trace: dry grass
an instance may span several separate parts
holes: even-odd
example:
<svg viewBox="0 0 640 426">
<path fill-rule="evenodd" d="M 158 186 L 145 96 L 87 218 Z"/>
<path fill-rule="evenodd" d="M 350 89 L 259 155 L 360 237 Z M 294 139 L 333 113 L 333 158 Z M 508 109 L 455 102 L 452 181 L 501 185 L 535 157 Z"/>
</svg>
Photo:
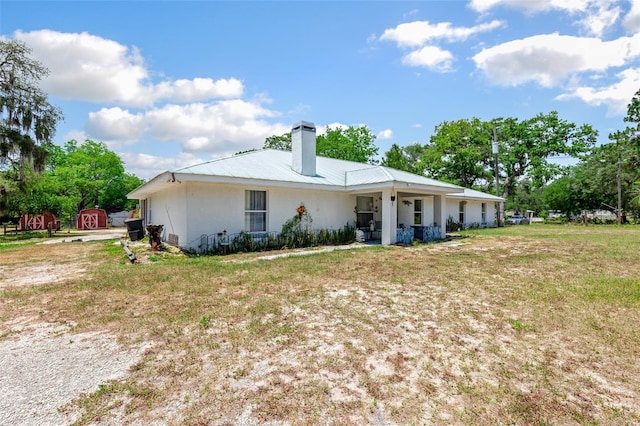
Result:
<svg viewBox="0 0 640 426">
<path fill-rule="evenodd" d="M 410 247 L 376 247 L 269 260 L 254 260 L 256 255 L 196 258 L 147 253 L 143 245 L 135 249 L 147 262 L 131 266 L 121 250 L 106 243 L 87 244 L 81 258 L 87 273 L 73 279 L 45 284 L 9 285 L 0 290 L 2 294 L 0 336 L 16 317 L 45 318 L 52 323 L 73 323 L 79 331 L 110 331 L 126 344 L 153 343 L 125 381 L 110 383 L 75 401 L 85 414 L 79 424 L 152 423 L 155 419 L 172 424 L 520 424 L 640 424 L 640 309 L 640 229 L 631 227 L 559 227 L 541 225 L 477 231 L 454 244 L 434 244 Z M 16 259 L 34 254 L 32 247 L 15 247 L 1 252 Z M 77 252 L 58 256 L 61 265 L 78 257 Z"/>
</svg>

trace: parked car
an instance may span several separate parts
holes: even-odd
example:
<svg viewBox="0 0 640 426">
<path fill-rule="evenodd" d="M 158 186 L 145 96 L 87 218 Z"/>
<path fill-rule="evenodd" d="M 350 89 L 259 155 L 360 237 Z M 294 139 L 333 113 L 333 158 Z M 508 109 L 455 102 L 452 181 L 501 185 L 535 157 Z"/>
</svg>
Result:
<svg viewBox="0 0 640 426">
<path fill-rule="evenodd" d="M 508 218 L 506 222 L 507 224 L 514 225 L 524 224 L 528 223 L 526 218 L 521 215 L 513 215 Z"/>
</svg>

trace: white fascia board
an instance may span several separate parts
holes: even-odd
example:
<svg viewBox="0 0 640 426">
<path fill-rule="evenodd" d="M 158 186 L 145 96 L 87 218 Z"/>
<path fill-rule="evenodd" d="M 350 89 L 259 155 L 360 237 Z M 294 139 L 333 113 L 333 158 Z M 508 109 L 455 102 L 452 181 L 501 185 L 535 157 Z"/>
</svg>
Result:
<svg viewBox="0 0 640 426">
<path fill-rule="evenodd" d="M 315 183 L 294 182 L 286 181 L 277 181 L 266 179 L 261 179 L 219 176 L 205 175 L 183 174 L 175 173 L 176 180 L 188 182 L 207 183 L 214 183 L 240 185 L 281 188 L 304 189 L 322 190 L 340 192 L 345 190 L 344 186 L 338 185 L 327 185 Z"/>
<path fill-rule="evenodd" d="M 454 186 L 452 187 L 445 187 L 434 185 L 428 185 L 413 183 L 399 182 L 395 182 L 394 188 L 395 186 L 396 191 L 403 192 L 426 192 L 431 194 L 442 195 L 457 192 L 463 193 L 464 189 L 463 187 L 458 188 Z"/>
<path fill-rule="evenodd" d="M 465 188 L 459 187 L 461 188 L 449 187 L 445 188 L 438 186 L 417 184 L 393 181 L 395 182 L 388 182 L 357 185 L 352 186 L 346 189 L 349 192 L 366 192 L 379 191 L 385 189 L 392 189 L 398 192 L 423 192 L 428 195 L 444 195 L 456 192 L 463 192 Z"/>
<path fill-rule="evenodd" d="M 466 200 L 485 201 L 504 202 L 506 199 L 491 194 L 469 189 L 465 189 L 464 193 L 451 193 L 447 194 L 447 198 L 456 199 Z"/>
<path fill-rule="evenodd" d="M 384 182 L 382 183 L 374 183 L 359 185 L 354 185 L 344 188 L 348 192 L 365 192 L 380 191 L 384 189 L 390 188 L 394 188 L 394 184 L 391 182 Z"/>
<path fill-rule="evenodd" d="M 423 191 L 440 195 L 444 195 L 454 193 L 463 193 L 465 188 L 453 188 L 436 186 L 426 185 L 420 185 L 412 184 L 410 185 L 400 185 L 395 187 L 399 190 L 408 191 Z"/>
<path fill-rule="evenodd" d="M 447 198 L 451 199 L 468 200 L 479 201 L 504 202 L 504 198 L 501 197 L 491 196 L 484 197 L 480 196 L 469 196 L 461 194 L 455 194 L 447 193 Z"/>
</svg>

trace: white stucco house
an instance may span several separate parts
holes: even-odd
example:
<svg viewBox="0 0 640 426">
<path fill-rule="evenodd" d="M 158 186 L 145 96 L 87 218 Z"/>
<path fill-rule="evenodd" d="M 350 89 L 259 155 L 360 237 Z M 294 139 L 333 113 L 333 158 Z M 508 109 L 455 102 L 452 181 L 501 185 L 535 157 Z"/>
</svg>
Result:
<svg viewBox="0 0 640 426">
<path fill-rule="evenodd" d="M 476 222 L 493 227 L 497 203 L 501 198 L 387 167 L 340 160 L 316 156 L 316 130 L 312 123 L 302 121 L 292 127 L 292 152 L 275 150 L 259 150 L 164 172 L 155 177 L 128 194 L 129 199 L 139 199 L 141 216 L 145 224 L 164 224 L 162 240 L 186 249 L 198 251 L 205 236 L 225 232 L 229 234 L 279 232 L 285 222 L 293 217 L 301 205 L 312 216 L 314 229 L 339 229 L 349 223 L 366 232 L 367 238 L 379 240 L 383 244 L 392 244 L 407 238 L 407 234 L 420 239 L 436 239 L 445 237 L 447 220 L 451 217 L 464 223 Z"/>
</svg>

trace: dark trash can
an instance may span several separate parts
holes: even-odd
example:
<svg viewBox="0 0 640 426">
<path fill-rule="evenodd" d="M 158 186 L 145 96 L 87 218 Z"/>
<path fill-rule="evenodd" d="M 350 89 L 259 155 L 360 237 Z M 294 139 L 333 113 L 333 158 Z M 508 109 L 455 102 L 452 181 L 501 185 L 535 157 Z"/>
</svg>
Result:
<svg viewBox="0 0 640 426">
<path fill-rule="evenodd" d="M 143 225 L 143 219 L 139 218 L 134 218 L 130 219 L 126 219 L 124 222 L 127 228 L 128 233 L 131 241 L 136 241 L 141 239 L 145 236 Z"/>
</svg>

